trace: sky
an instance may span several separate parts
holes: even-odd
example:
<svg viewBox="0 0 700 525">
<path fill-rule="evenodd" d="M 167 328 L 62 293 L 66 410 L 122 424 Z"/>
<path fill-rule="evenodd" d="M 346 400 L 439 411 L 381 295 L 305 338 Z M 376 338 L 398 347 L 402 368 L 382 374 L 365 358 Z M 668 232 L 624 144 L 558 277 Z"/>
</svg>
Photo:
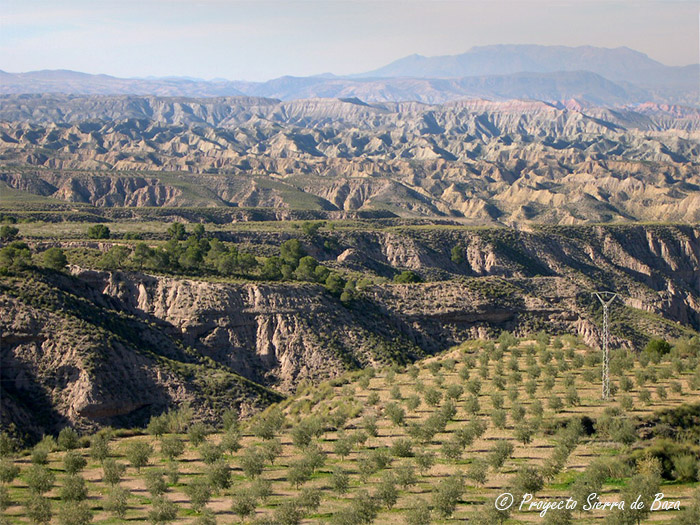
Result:
<svg viewBox="0 0 700 525">
<path fill-rule="evenodd" d="M 429 56 L 463 53 L 473 46 L 496 44 L 589 45 L 608 47 L 628 46 L 668 65 L 685 65 L 699 62 L 700 1 L 694 0 L 471 0 L 451 1 L 429 0 L 322 0 L 269 1 L 203 0 L 0 0 L 0 69 L 14 73 L 44 69 L 66 69 L 124 77 L 177 76 L 261 81 L 286 75 L 303 76 L 326 73 L 347 74 L 369 71 L 413 53 Z"/>
</svg>

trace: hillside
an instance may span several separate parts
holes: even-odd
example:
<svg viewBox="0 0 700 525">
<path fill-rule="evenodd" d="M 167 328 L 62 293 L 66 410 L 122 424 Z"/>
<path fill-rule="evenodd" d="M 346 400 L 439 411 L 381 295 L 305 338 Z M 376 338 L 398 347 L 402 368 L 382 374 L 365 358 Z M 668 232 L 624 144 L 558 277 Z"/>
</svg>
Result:
<svg viewBox="0 0 700 525">
<path fill-rule="evenodd" d="M 190 523 L 240 522 L 277 524 L 320 523 L 354 524 L 367 523 L 511 523 L 598 523 L 611 519 L 691 525 L 700 505 L 693 491 L 697 474 L 696 431 L 686 429 L 684 423 L 698 418 L 697 342 L 678 346 L 668 354 L 614 352 L 612 361 L 614 400 L 600 400 L 600 354 L 571 337 L 552 338 L 542 331 L 536 338 L 519 340 L 504 332 L 497 341 L 472 341 L 406 368 L 395 366 L 350 373 L 317 387 L 301 387 L 298 394 L 249 421 L 238 422 L 235 410 L 216 422 L 217 431 L 194 421 L 186 405 L 150 422 L 148 435 L 104 432 L 82 439 L 68 431 L 40 443 L 30 452 L 3 460 L 6 516 L 10 523 L 21 523 L 42 504 L 58 517 L 94 515 L 96 524 L 117 520 Z M 571 498 L 579 502 L 574 511 L 517 508 L 527 492 L 548 503 Z M 659 490 L 665 502 L 677 501 L 683 510 L 630 511 L 629 504 L 641 495 L 648 508 Z M 626 501 L 626 510 L 583 507 L 593 491 L 601 502 Z M 512 493 L 516 501 L 514 508 L 497 512 L 493 501 L 504 492 Z M 10 449 L 6 440 L 3 455 Z"/>
<path fill-rule="evenodd" d="M 294 392 L 301 381 L 333 377 L 347 370 L 410 361 L 441 351 L 464 340 L 510 330 L 523 335 L 543 329 L 577 335 L 593 346 L 599 343 L 600 308 L 590 291 L 614 285 L 620 295 L 611 329 L 615 346 L 638 350 L 654 335 L 671 340 L 696 334 L 700 327 L 700 233 L 697 228 L 676 226 L 545 228 L 529 233 L 505 229 L 477 229 L 429 225 L 377 227 L 377 223 L 338 222 L 305 234 L 298 228 L 271 223 L 209 227 L 202 240 L 208 252 L 183 251 L 195 240 L 169 242 L 168 224 L 129 221 L 108 223 L 116 239 L 98 240 L 86 238 L 87 225 L 75 222 L 18 224 L 18 230 L 31 251 L 31 264 L 3 249 L 1 301 L 3 422 L 12 423 L 30 440 L 69 423 L 87 431 L 106 425 L 123 426 L 140 425 L 169 406 L 188 401 L 199 418 L 213 423 L 224 408 L 234 402 L 247 414 L 284 395 Z M 298 255 L 288 264 L 300 266 L 302 255 L 313 261 L 311 273 L 269 266 L 300 238 Z M 43 268 L 48 248 L 63 248 L 72 275 Z M 216 260 L 228 253 L 257 255 L 233 266 Z M 414 284 L 400 284 L 401 272 L 415 272 Z"/>
</svg>

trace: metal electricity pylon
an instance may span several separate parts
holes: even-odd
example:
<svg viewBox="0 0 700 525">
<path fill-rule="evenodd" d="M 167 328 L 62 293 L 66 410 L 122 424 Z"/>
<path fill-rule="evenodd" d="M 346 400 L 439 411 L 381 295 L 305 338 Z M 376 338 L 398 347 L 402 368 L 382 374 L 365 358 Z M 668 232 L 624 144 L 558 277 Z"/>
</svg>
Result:
<svg viewBox="0 0 700 525">
<path fill-rule="evenodd" d="M 610 395 L 609 372 L 609 335 L 608 312 L 609 306 L 617 295 L 616 293 L 607 291 L 599 291 L 594 293 L 601 303 L 603 307 L 603 361 L 602 384 L 602 399 L 607 400 Z"/>
</svg>

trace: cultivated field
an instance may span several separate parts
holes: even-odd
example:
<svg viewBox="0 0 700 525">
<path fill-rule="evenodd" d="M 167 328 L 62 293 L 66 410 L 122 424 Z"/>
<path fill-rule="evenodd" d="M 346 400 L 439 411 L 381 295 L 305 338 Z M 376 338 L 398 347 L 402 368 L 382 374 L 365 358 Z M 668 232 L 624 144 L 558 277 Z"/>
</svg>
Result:
<svg viewBox="0 0 700 525">
<path fill-rule="evenodd" d="M 697 340 L 681 341 L 670 350 L 662 344 L 636 355 L 614 352 L 611 364 L 614 398 L 607 403 L 600 400 L 600 354 L 571 337 L 552 338 L 542 333 L 536 339 L 518 340 L 506 333 L 496 342 L 472 341 L 410 367 L 355 371 L 316 387 L 301 385 L 297 394 L 251 420 L 237 421 L 233 410 L 215 431 L 191 421 L 186 407 L 153 420 L 146 434 L 136 431 L 102 432 L 89 438 L 77 438 L 69 432 L 2 461 L 4 518 L 8 523 L 45 522 L 50 508 L 53 522 L 82 523 L 92 513 L 94 523 L 149 522 L 218 523 L 455 523 L 467 520 L 483 523 L 610 523 L 695 523 L 697 466 L 697 407 L 700 396 Z M 633 514 L 607 510 L 580 511 L 586 497 L 596 491 L 602 501 L 613 501 L 663 492 L 667 501 L 680 500 L 683 510 Z M 535 512 L 496 513 L 493 498 L 504 492 L 513 493 L 518 501 L 524 492 L 533 492 L 536 499 L 581 499 L 574 513 L 549 511 L 544 519 Z"/>
</svg>

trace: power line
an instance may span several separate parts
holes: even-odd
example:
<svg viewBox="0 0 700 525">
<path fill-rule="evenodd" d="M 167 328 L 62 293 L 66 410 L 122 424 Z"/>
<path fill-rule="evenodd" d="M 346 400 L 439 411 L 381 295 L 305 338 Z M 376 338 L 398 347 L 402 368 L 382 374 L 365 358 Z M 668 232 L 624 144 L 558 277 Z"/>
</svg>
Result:
<svg viewBox="0 0 700 525">
<path fill-rule="evenodd" d="M 602 383 L 602 399 L 607 400 L 610 395 L 609 370 L 609 331 L 608 312 L 609 306 L 617 296 L 617 293 L 608 291 L 598 291 L 594 293 L 603 306 L 603 360 Z"/>
</svg>

